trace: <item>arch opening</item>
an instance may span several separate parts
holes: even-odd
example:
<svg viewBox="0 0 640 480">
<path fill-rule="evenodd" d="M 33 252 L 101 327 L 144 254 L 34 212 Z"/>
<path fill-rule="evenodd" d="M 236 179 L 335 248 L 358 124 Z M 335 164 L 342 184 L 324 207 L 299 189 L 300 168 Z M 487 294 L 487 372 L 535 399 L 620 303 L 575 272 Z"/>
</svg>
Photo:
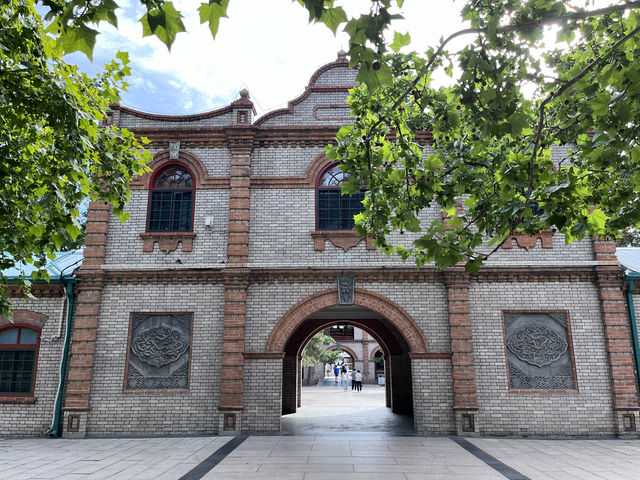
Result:
<svg viewBox="0 0 640 480">
<path fill-rule="evenodd" d="M 403 428 L 413 430 L 413 392 L 410 354 L 417 349 L 426 349 L 426 340 L 409 327 L 416 326 L 407 314 L 400 326 L 379 311 L 360 305 L 338 305 L 337 298 L 335 304 L 324 307 L 310 313 L 307 308 L 307 315 L 288 328 L 288 337 L 280 341 L 283 353 L 282 392 L 282 408 L 283 422 L 289 422 L 287 415 L 296 413 L 300 407 L 305 407 L 303 395 L 318 394 L 319 388 L 306 387 L 303 393 L 303 381 L 302 352 L 310 340 L 319 332 L 330 332 L 333 327 L 342 326 L 353 327 L 363 332 L 362 336 L 366 339 L 367 351 L 358 352 L 351 344 L 344 349 L 364 376 L 366 367 L 365 390 L 378 393 L 380 401 L 379 410 L 386 410 L 384 423 L 391 424 L 387 418 L 403 416 Z M 330 385 L 340 404 L 348 396 L 338 397 L 344 391 L 334 384 L 332 372 Z M 380 352 L 378 357 L 382 367 L 376 371 L 374 359 L 376 352 Z M 347 421 L 342 430 L 352 431 L 353 422 Z M 412 335 L 407 339 L 408 330 Z M 393 313 L 393 309 L 389 309 L 387 313 Z M 367 409 L 360 408 L 361 413 Z M 376 425 L 369 422 L 376 429 Z"/>
</svg>

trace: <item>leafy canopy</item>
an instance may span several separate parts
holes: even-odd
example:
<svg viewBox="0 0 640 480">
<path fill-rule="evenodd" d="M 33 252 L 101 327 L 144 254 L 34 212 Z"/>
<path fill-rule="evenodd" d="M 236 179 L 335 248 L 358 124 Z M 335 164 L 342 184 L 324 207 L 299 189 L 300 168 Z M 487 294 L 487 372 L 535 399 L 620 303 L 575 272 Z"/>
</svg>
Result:
<svg viewBox="0 0 640 480">
<path fill-rule="evenodd" d="M 472 273 L 515 232 L 530 234 L 551 228 L 561 231 L 569 242 L 591 235 L 616 238 L 622 230 L 637 227 L 640 222 L 639 182 L 640 64 L 640 1 L 620 1 L 601 9 L 586 1 L 583 7 L 566 0 L 467 0 L 461 12 L 469 27 L 453 33 L 434 46 L 411 45 L 409 33 L 391 32 L 392 21 L 400 17 L 403 0 L 372 0 L 363 14 L 349 17 L 338 1 L 329 0 L 297 0 L 309 13 L 309 20 L 323 23 L 334 32 L 343 31 L 349 36 L 349 65 L 358 68 L 359 87 L 353 90 L 349 102 L 356 122 L 342 129 L 327 155 L 342 162 L 342 168 L 353 175 L 342 191 L 352 193 L 362 184 L 368 185 L 364 212 L 356 217 L 359 233 L 372 232 L 375 245 L 387 253 L 413 259 L 418 266 L 432 262 L 441 269 L 464 261 Z M 90 55 L 98 31 L 90 27 L 104 21 L 117 24 L 114 0 L 41 0 L 49 10 L 50 29 L 59 32 L 58 42 L 63 51 L 81 50 Z M 141 0 L 148 12 L 141 18 L 145 35 L 155 35 L 169 47 L 183 27 L 180 14 L 168 0 Z M 215 36 L 230 0 L 210 0 L 199 7 L 200 18 Z M 563 154 L 553 159 L 551 145 L 568 145 Z M 455 38 L 466 38 L 467 45 L 455 49 L 450 46 Z M 448 83 L 433 80 L 448 74 Z M 425 131 L 431 136 L 427 146 Z"/>
<path fill-rule="evenodd" d="M 48 278 L 44 268 L 47 257 L 76 239 L 81 233 L 79 205 L 87 198 L 105 200 L 113 205 L 115 213 L 124 218 L 123 208 L 129 197 L 128 185 L 133 174 L 142 174 L 150 157 L 133 134 L 125 130 L 102 124 L 109 103 L 118 101 L 118 91 L 127 85 L 122 81 L 129 71 L 127 54 L 121 53 L 94 78 L 90 78 L 62 60 L 62 47 L 44 32 L 42 22 L 30 1 L 8 0 L 0 3 L 0 156 L 0 269 L 12 268 L 18 263 L 32 263 L 41 270 L 31 275 L 35 280 Z M 0 290 L 0 315 L 10 314 L 10 307 L 5 288 Z M 7 278 L 0 276 L 0 283 L 7 284 Z M 22 279 L 23 285 L 28 286 L 28 280 Z"/>
</svg>

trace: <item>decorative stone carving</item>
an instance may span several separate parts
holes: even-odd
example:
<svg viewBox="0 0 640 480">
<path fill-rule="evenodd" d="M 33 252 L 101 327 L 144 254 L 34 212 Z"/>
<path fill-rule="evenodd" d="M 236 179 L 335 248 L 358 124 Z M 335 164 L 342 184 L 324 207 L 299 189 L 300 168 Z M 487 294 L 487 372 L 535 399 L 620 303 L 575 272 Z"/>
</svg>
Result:
<svg viewBox="0 0 640 480">
<path fill-rule="evenodd" d="M 354 277 L 348 276 L 350 277 L 338 277 L 337 282 L 338 282 L 339 304 L 342 305 L 352 305 L 354 302 L 354 293 L 355 281 Z"/>
<path fill-rule="evenodd" d="M 126 380 L 126 389 L 131 390 L 151 390 L 184 389 L 188 388 L 189 358 L 192 318 L 191 314 L 141 314 L 132 314 L 129 351 Z"/>
<path fill-rule="evenodd" d="M 179 159 L 180 147 L 180 141 L 170 141 L 169 144 L 169 156 L 170 160 L 177 160 Z"/>
<path fill-rule="evenodd" d="M 570 355 L 567 317 L 565 313 L 560 312 L 538 313 L 526 313 L 504 313 L 505 338 L 510 388 L 520 390 L 567 390 L 576 389 L 573 368 L 573 360 Z"/>
<path fill-rule="evenodd" d="M 528 363 L 541 367 L 549 364 L 557 360 L 566 352 L 568 345 L 567 341 L 562 338 L 555 332 L 539 324 L 531 324 L 522 328 L 512 335 L 507 342 L 508 348 L 520 359 Z"/>
<path fill-rule="evenodd" d="M 165 327 L 158 327 L 141 334 L 131 346 L 131 351 L 136 355 L 144 362 L 157 368 L 166 365 L 175 361 L 188 350 L 188 343 L 181 339 L 178 332 Z"/>
</svg>

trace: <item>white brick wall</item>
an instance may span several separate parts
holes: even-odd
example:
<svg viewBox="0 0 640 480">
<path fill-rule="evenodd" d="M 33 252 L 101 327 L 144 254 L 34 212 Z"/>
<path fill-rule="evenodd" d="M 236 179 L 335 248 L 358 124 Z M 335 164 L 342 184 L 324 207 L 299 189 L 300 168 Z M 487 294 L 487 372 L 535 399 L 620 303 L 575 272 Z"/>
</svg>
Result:
<svg viewBox="0 0 640 480">
<path fill-rule="evenodd" d="M 488 435 L 521 434 L 526 435 L 608 435 L 614 433 L 614 426 L 609 369 L 597 290 L 593 284 L 585 282 L 564 283 L 564 282 L 538 284 L 502 283 L 481 284 L 472 283 L 470 290 L 473 339 L 479 409 L 477 418 L 481 434 Z M 578 391 L 566 393 L 517 393 L 508 391 L 506 362 L 501 313 L 505 310 L 527 311 L 546 310 L 568 310 L 576 366 Z"/>
<path fill-rule="evenodd" d="M 122 435 L 213 434 L 217 433 L 220 415 L 218 411 L 224 294 L 222 285 L 199 284 L 195 285 L 160 284 L 152 287 L 147 285 L 107 285 L 103 292 L 95 351 L 87 435 Z M 190 354 L 190 386 L 187 392 L 150 393 L 138 392 L 123 392 L 128 332 L 131 312 L 193 312 L 192 340 Z"/>
<path fill-rule="evenodd" d="M 106 264 L 132 267 L 138 265 L 155 265 L 159 267 L 175 268 L 180 266 L 176 263 L 179 259 L 184 266 L 195 265 L 222 265 L 226 259 L 229 198 L 228 189 L 215 190 L 211 189 L 196 191 L 194 222 L 194 231 L 197 235 L 193 242 L 193 252 L 183 252 L 180 246 L 172 252 L 163 253 L 156 244 L 153 252 L 143 252 L 143 242 L 140 234 L 146 231 L 148 190 L 135 190 L 131 192 L 131 200 L 125 210 L 130 213 L 130 219 L 123 223 L 111 214 L 106 249 Z M 204 220 L 205 216 L 213 216 L 213 226 L 205 229 Z"/>
<path fill-rule="evenodd" d="M 32 299 L 12 298 L 14 310 L 28 310 L 42 314 L 48 318 L 41 332 L 39 354 L 37 364 L 36 379 L 34 395 L 37 401 L 33 404 L 0 404 L 0 423 L 2 427 L 2 435 L 18 435 L 22 436 L 45 435 L 49 430 L 53 419 L 55 399 L 59 381 L 59 370 L 64 340 L 64 331 L 67 320 L 66 308 L 62 311 L 65 297 L 43 297 Z M 61 317 L 64 322 L 60 331 L 60 321 Z"/>
</svg>

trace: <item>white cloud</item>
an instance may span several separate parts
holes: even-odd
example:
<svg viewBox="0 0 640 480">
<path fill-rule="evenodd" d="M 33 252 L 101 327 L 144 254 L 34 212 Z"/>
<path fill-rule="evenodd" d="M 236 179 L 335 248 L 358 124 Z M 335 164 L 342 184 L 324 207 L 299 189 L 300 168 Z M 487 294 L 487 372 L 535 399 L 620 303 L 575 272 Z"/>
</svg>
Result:
<svg viewBox="0 0 640 480">
<path fill-rule="evenodd" d="M 302 6 L 288 0 L 231 0 L 228 12 L 229 18 L 221 20 L 216 41 L 212 39 L 207 25 L 200 25 L 197 9 L 201 0 L 176 0 L 175 5 L 183 14 L 187 33 L 179 34 L 170 52 L 156 37 L 142 37 L 142 28 L 137 20 L 144 12 L 136 1 L 120 15 L 119 30 L 106 26 L 95 50 L 105 56 L 112 56 L 118 49 L 130 52 L 133 75 L 147 79 L 162 76 L 185 95 L 183 105 L 186 111 L 194 106 L 188 91 L 194 90 L 199 98 L 212 101 L 209 105 L 196 102 L 196 106 L 208 110 L 227 104 L 237 98 L 240 89 L 248 88 L 259 114 L 283 106 L 302 92 L 313 72 L 322 65 L 335 59 L 340 49 L 347 49 L 347 36 L 335 36 L 323 25 L 308 24 L 308 13 Z M 424 50 L 437 42 L 438 38 L 458 29 L 458 8 L 447 2 L 426 2 L 422 0 L 406 0 L 403 9 L 407 20 L 398 23 L 396 29 L 403 32 L 410 31 L 416 50 Z M 370 0 L 344 0 L 349 9 L 365 13 L 371 4 Z"/>
</svg>

